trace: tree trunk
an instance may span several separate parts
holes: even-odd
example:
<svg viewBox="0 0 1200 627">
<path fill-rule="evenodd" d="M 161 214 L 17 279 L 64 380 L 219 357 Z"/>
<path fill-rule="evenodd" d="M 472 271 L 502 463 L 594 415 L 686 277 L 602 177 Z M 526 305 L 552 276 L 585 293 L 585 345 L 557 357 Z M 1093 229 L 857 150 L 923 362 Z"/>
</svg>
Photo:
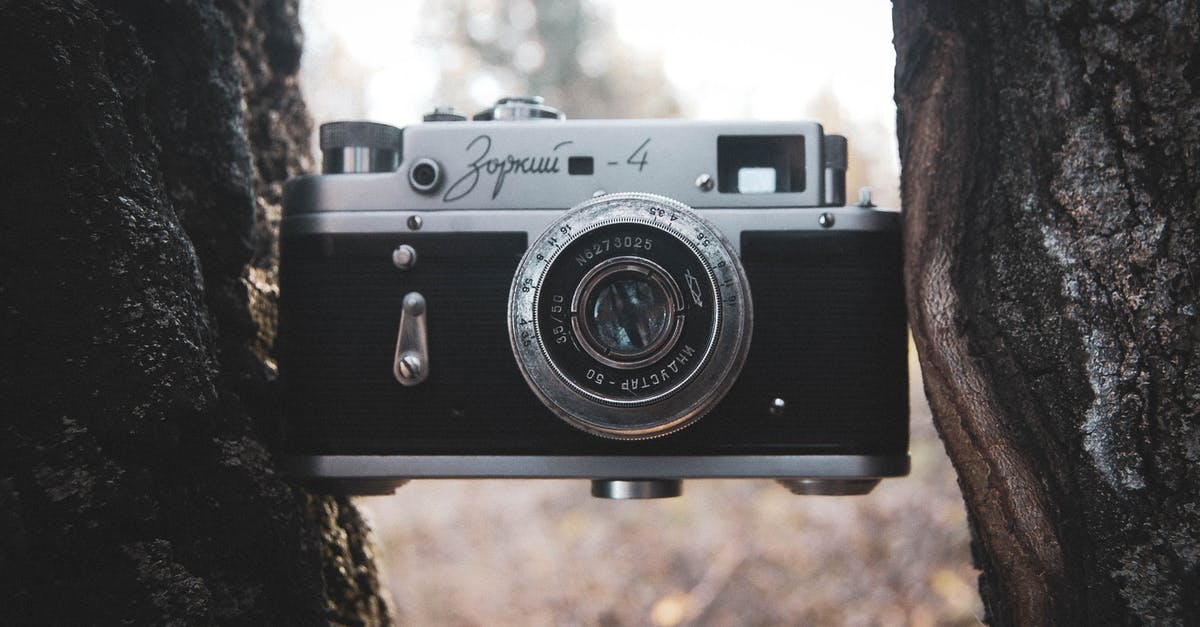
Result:
<svg viewBox="0 0 1200 627">
<path fill-rule="evenodd" d="M 1200 279 L 1200 13 L 1195 2 L 976 2 L 897 0 L 895 7 L 896 78 L 910 321 L 937 427 L 958 471 L 972 526 L 982 594 L 990 623 L 1024 625 L 1195 624 L 1200 618 Z"/>
<path fill-rule="evenodd" d="M 0 2 L 0 68 L 6 94 L 0 101 L 0 166 L 4 203 L 0 233 L 0 337 L 3 343 L 0 387 L 0 608 L 6 620 L 22 624 L 380 624 L 388 621 L 371 558 L 365 525 L 348 501 L 311 495 L 289 484 L 276 472 L 270 447 L 276 433 L 269 350 L 273 327 L 274 235 L 282 182 L 308 165 L 309 121 L 295 83 L 301 43 L 295 0 L 41 1 Z"/>
</svg>

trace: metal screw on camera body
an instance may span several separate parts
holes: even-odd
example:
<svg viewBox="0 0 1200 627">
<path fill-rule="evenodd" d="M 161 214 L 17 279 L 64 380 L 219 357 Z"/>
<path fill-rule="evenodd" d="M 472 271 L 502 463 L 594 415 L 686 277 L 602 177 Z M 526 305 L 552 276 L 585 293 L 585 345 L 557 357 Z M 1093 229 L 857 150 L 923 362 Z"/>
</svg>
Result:
<svg viewBox="0 0 1200 627">
<path fill-rule="evenodd" d="M 818 224 L 824 228 L 829 228 L 833 227 L 836 221 L 835 217 L 832 213 L 824 212 L 818 218 Z"/>
<path fill-rule="evenodd" d="M 786 408 L 786 402 L 781 398 L 775 398 L 772 402 L 769 408 L 769 412 L 773 415 L 782 415 Z"/>
<path fill-rule="evenodd" d="M 700 175 L 699 175 L 695 181 L 695 186 L 702 191 L 707 192 L 712 190 L 715 186 L 715 182 L 713 178 L 710 174 L 705 173 Z"/>
<path fill-rule="evenodd" d="M 407 244 L 401 244 L 392 252 L 392 263 L 400 270 L 406 271 L 412 268 L 415 264 L 417 260 L 417 254 L 414 248 Z"/>
<path fill-rule="evenodd" d="M 422 360 L 419 355 L 413 354 L 407 354 L 402 356 L 397 365 L 398 371 L 398 377 L 404 382 L 419 382 L 422 378 L 424 369 Z"/>
<path fill-rule="evenodd" d="M 423 217 L 416 215 L 411 215 L 407 220 L 407 227 L 411 230 L 416 231 L 421 229 L 423 225 Z"/>
</svg>

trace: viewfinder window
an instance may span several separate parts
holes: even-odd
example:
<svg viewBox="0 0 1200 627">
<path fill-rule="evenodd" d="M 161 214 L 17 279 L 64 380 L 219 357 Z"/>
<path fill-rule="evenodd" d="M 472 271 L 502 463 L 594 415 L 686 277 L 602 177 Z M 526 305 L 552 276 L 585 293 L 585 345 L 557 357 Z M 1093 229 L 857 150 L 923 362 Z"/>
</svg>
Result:
<svg viewBox="0 0 1200 627">
<path fill-rule="evenodd" d="M 723 135 L 718 137 L 718 190 L 722 193 L 736 193 L 751 194 L 803 192 L 806 185 L 804 135 Z"/>
</svg>

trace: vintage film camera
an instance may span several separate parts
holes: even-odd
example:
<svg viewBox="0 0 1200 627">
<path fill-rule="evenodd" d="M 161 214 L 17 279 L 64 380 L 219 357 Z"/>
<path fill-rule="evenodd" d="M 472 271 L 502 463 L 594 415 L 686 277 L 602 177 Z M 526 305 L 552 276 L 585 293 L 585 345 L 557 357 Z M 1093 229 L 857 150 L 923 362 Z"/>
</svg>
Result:
<svg viewBox="0 0 1200 627">
<path fill-rule="evenodd" d="M 884 478 L 908 473 L 907 346 L 898 212 L 845 204 L 846 141 L 813 122 L 709 122 L 666 120 L 570 120 L 535 98 L 510 98 L 468 120 L 451 108 L 440 108 L 405 130 L 369 122 L 337 122 L 322 126 L 323 174 L 296 178 L 286 184 L 281 235 L 280 359 L 288 465 L 293 473 L 327 489 L 347 493 L 384 493 L 412 478 L 588 478 L 594 495 L 612 498 L 677 496 L 684 478 L 775 478 L 798 494 L 863 494 Z"/>
</svg>

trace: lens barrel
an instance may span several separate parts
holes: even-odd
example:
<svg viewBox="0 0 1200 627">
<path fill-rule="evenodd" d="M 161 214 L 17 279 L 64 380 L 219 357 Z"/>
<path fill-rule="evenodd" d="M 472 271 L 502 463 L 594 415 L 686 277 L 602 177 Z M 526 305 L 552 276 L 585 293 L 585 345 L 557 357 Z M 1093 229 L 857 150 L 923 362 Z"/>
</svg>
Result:
<svg viewBox="0 0 1200 627">
<path fill-rule="evenodd" d="M 686 205 L 664 197 L 633 193 L 602 196 L 570 209 L 529 247 L 514 278 L 509 301 L 509 331 L 514 353 L 527 383 L 555 414 L 584 431 L 611 438 L 642 439 L 664 435 L 686 427 L 713 407 L 734 382 L 748 351 L 752 325 L 751 299 L 746 278 L 734 250 L 711 225 Z"/>
</svg>

